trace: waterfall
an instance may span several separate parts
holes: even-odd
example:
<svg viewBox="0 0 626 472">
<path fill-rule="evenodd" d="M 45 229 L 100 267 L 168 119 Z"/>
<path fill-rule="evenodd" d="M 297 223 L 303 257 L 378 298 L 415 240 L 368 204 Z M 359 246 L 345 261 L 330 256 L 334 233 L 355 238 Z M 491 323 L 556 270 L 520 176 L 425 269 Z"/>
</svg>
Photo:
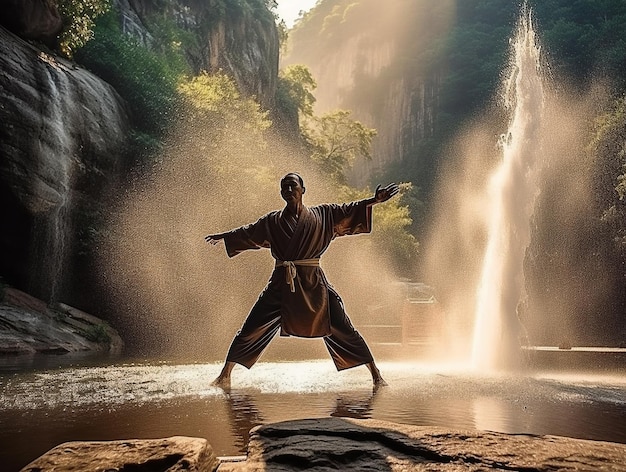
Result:
<svg viewBox="0 0 626 472">
<path fill-rule="evenodd" d="M 499 143 L 502 150 L 501 161 L 491 176 L 489 183 L 489 205 L 487 209 L 487 242 L 482 264 L 480 280 L 477 290 L 472 355 L 472 366 L 478 370 L 489 370 L 514 366 L 520 357 L 521 326 L 517 314 L 518 306 L 524 295 L 524 279 L 523 264 L 526 250 L 530 242 L 530 223 L 538 190 L 536 181 L 541 143 L 540 134 L 544 102 L 544 90 L 540 68 L 540 51 L 533 28 L 531 11 L 524 7 L 512 44 L 510 73 L 504 82 L 504 105 L 510 114 L 510 123 L 506 134 L 502 136 Z"/>
<path fill-rule="evenodd" d="M 71 135 L 67 99 L 71 85 L 68 77 L 55 62 L 51 62 L 39 77 L 39 85 L 47 98 L 41 108 L 41 135 L 36 142 L 35 154 L 38 158 L 38 177 L 44 182 L 46 199 L 34 222 L 33 234 L 31 270 L 33 279 L 31 291 L 37 294 L 51 304 L 58 302 L 63 290 L 63 284 L 67 277 L 68 256 L 70 253 L 72 204 L 71 200 L 72 178 L 75 155 L 75 141 Z"/>
</svg>

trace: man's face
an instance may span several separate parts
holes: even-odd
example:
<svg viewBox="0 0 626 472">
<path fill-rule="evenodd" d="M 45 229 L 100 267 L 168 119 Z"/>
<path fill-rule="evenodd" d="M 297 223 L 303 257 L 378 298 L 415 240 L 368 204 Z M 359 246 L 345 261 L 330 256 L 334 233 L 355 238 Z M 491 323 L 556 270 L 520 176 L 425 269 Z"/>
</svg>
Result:
<svg viewBox="0 0 626 472">
<path fill-rule="evenodd" d="M 296 203 L 301 202 L 304 191 L 297 176 L 293 175 L 288 175 L 281 180 L 281 195 L 284 200 L 288 203 Z"/>
</svg>

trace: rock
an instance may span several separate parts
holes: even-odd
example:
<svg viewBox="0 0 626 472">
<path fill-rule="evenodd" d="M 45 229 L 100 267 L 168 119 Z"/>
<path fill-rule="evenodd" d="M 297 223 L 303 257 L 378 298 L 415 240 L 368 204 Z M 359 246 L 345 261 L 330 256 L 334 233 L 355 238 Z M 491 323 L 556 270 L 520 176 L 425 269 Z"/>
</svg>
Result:
<svg viewBox="0 0 626 472">
<path fill-rule="evenodd" d="M 203 70 L 212 73 L 222 71 L 233 77 L 242 92 L 251 96 L 255 96 L 263 108 L 273 108 L 278 78 L 280 40 L 274 18 L 269 10 L 261 4 L 254 7 L 254 11 L 249 8 L 228 8 L 221 10 L 215 1 L 192 1 L 174 0 L 164 3 L 155 2 L 151 0 L 116 0 L 116 4 L 121 14 L 121 23 L 124 33 L 132 35 L 144 45 L 149 45 L 152 41 L 149 29 L 151 19 L 164 15 L 175 21 L 177 26 L 196 38 L 184 45 L 186 58 L 195 74 Z"/>
<path fill-rule="evenodd" d="M 66 262 L 77 247 L 77 235 L 73 230 L 74 222 L 87 220 L 89 214 L 97 212 L 105 202 L 106 190 L 116 183 L 123 167 L 123 152 L 128 142 L 129 120 L 125 104 L 113 88 L 93 74 L 60 57 L 44 51 L 0 27 L 0 146 L 0 253 L 0 274 L 16 286 L 37 288 L 31 291 L 41 298 L 52 299 L 46 293 L 58 281 L 57 272 L 67 268 Z"/>
<path fill-rule="evenodd" d="M 49 0 L 4 0 L 0 8 L 0 23 L 11 31 L 23 38 L 41 41 L 49 46 L 54 46 L 57 40 L 57 36 L 63 26 L 61 17 L 58 10 L 56 2 Z"/>
<path fill-rule="evenodd" d="M 218 461 L 211 448 L 205 439 L 178 436 L 162 439 L 131 440 L 92 442 L 70 442 L 61 444 L 23 468 L 21 472 L 104 471 L 121 471 L 150 472 L 154 471 L 167 472 L 187 471 L 194 472 L 208 472 L 215 471 L 218 466 Z"/>
<path fill-rule="evenodd" d="M 14 288 L 5 288 L 3 300 L 0 304 L 0 354 L 26 354 L 49 353 L 59 354 L 81 352 L 120 354 L 124 344 L 118 333 L 104 321 L 82 311 L 64 304 L 58 304 L 53 310 L 40 300 Z"/>
<path fill-rule="evenodd" d="M 626 444 L 573 439 L 553 436 L 516 435 L 481 431 L 459 431 L 440 428 L 411 426 L 373 420 L 359 420 L 343 418 L 324 418 L 290 421 L 256 427 L 251 431 L 247 461 L 220 465 L 219 472 L 326 470 L 359 471 L 468 471 L 491 470 L 562 471 L 626 471 Z"/>
<path fill-rule="evenodd" d="M 321 418 L 289 421 L 255 427 L 251 432 L 247 459 L 235 458 L 218 459 L 204 439 L 181 437 L 161 439 L 100 442 L 73 442 L 61 444 L 23 468 L 22 472 L 109 470 L 160 471 L 177 471 L 181 470 L 231 472 L 321 470 L 362 471 L 479 471 L 488 470 L 541 471 L 626 471 L 626 444 L 573 439 L 553 436 L 516 435 L 481 431 L 460 431 L 441 428 L 412 426 L 374 420 L 360 420 L 344 418 Z"/>
</svg>

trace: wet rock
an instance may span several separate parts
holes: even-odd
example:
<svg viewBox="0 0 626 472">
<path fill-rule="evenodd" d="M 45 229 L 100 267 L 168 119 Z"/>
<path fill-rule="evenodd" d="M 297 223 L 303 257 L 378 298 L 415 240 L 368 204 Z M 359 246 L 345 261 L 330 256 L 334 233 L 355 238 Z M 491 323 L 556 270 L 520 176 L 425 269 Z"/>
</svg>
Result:
<svg viewBox="0 0 626 472">
<path fill-rule="evenodd" d="M 481 470 L 570 471 L 626 471 L 626 445 L 606 442 L 582 440 L 551 436 L 515 435 L 481 431 L 457 431 L 440 428 L 411 426 L 373 420 L 358 420 L 343 418 L 325 418 L 290 421 L 260 426 L 251 431 L 247 461 L 224 463 L 219 467 L 219 472 L 325 470 L 360 471 L 477 471 Z"/>
<path fill-rule="evenodd" d="M 123 165 L 123 151 L 128 144 L 129 119 L 125 104 L 113 88 L 95 75 L 71 62 L 31 44 L 0 26 L 0 155 L 0 251 L 0 273 L 15 286 L 36 288 L 34 294 L 47 300 L 51 299 L 46 292 L 58 278 L 53 276 L 78 248 L 78 236 L 72 229 L 75 221 L 90 221 L 92 215 L 102 211 L 107 190 L 116 183 Z"/>
<path fill-rule="evenodd" d="M 154 471 L 167 472 L 189 471 L 194 472 L 208 472 L 215 471 L 218 466 L 218 460 L 205 439 L 184 437 L 179 436 L 162 439 L 133 440 L 91 442 L 70 442 L 62 444 L 53 449 L 23 468 L 21 472 L 100 471 L 121 471 L 150 472 Z"/>
<path fill-rule="evenodd" d="M 60 303 L 51 308 L 44 302 L 13 288 L 4 288 L 3 299 L 0 303 L 0 354 L 60 354 L 80 352 L 105 352 L 113 354 L 122 353 L 123 341 L 117 332 L 103 320 L 70 306 Z"/>
</svg>

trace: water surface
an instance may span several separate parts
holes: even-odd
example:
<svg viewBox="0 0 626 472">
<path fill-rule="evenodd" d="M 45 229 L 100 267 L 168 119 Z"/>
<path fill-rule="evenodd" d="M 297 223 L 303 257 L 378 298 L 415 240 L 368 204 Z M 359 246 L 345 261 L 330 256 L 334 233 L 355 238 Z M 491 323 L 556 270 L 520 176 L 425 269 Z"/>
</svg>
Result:
<svg viewBox="0 0 626 472">
<path fill-rule="evenodd" d="M 335 416 L 378 419 L 416 425 L 428 425 L 462 429 L 473 428 L 510 433 L 549 434 L 626 443 L 626 376 L 606 374 L 556 374 L 547 372 L 522 375 L 475 375 L 451 366 L 422 364 L 411 362 L 383 362 L 379 364 L 390 386 L 373 392 L 368 371 L 363 367 L 336 373 L 330 361 L 259 363 L 251 371 L 236 366 L 230 393 L 208 385 L 221 369 L 219 364 L 122 363 L 116 365 L 54 368 L 45 370 L 6 371 L 0 378 L 0 461 L 8 471 L 17 470 L 51 448 L 65 441 L 152 438 L 182 435 L 206 438 L 219 456 L 244 454 L 250 429 L 257 425 L 292 419 Z"/>
</svg>

